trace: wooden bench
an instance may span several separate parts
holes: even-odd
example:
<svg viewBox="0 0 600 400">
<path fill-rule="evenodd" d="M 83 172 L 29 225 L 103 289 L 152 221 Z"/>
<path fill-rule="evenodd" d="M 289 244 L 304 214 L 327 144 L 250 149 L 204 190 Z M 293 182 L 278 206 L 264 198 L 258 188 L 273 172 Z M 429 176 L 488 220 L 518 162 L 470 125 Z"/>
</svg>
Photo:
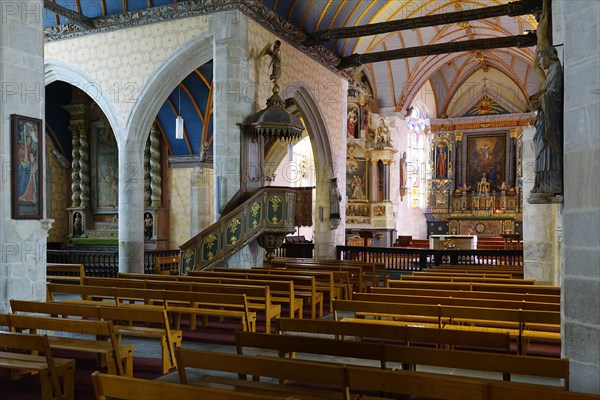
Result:
<svg viewBox="0 0 600 400">
<path fill-rule="evenodd" d="M 72 359 L 54 358 L 46 335 L 39 335 L 5 332 L 0 331 L 0 368 L 10 370 L 11 379 L 17 379 L 20 374 L 25 373 L 37 374 L 40 380 L 41 388 L 40 398 L 44 400 L 59 399 L 65 399 L 70 400 L 74 399 L 74 381 L 75 361 Z M 14 352 L 14 350 L 23 350 L 27 353 Z M 40 353 L 44 355 L 37 355 L 33 353 Z"/>
<path fill-rule="evenodd" d="M 107 362 L 108 373 L 122 375 L 132 376 L 133 368 L 133 344 L 120 344 L 116 337 L 112 321 L 80 320 L 27 315 L 5 314 L 9 327 L 16 330 L 28 330 L 32 333 L 42 330 L 53 333 L 48 338 L 51 349 L 62 349 L 95 353 Z M 90 335 L 90 338 L 82 338 L 80 334 Z M 107 341 L 97 339 L 97 337 L 107 338 Z M 60 331 L 61 335 L 53 334 Z"/>
<path fill-rule="evenodd" d="M 385 263 L 377 262 L 368 262 L 356 260 L 318 260 L 310 259 L 288 258 L 278 258 L 271 261 L 271 265 L 276 266 L 289 263 L 308 264 L 316 264 L 342 266 L 357 267 L 361 267 L 362 272 L 366 279 L 366 284 L 373 286 L 378 286 L 381 284 L 386 285 L 386 282 L 389 277 L 387 273 L 387 268 Z"/>
<path fill-rule="evenodd" d="M 232 391 L 256 394 L 279 395 L 283 394 L 294 399 L 339 399 L 348 400 L 358 396 L 350 396 L 345 384 L 345 367 L 341 364 L 322 363 L 318 362 L 284 359 L 274 357 L 250 356 L 198 350 L 177 347 L 176 352 L 180 382 L 184 384 L 189 384 L 186 368 L 193 368 L 237 374 L 237 377 L 228 377 L 209 375 L 201 379 L 199 383 L 217 385 L 221 387 L 229 387 Z M 274 378 L 279 380 L 279 384 L 260 381 L 260 377 L 267 378 Z M 318 385 L 323 388 L 313 388 L 297 385 L 299 384 Z M 252 380 L 245 379 L 248 375 L 252 376 Z M 295 385 L 288 385 L 291 381 Z"/>
<path fill-rule="evenodd" d="M 534 302 L 560 304 L 560 296 L 539 294 L 521 293 L 509 293 L 485 291 L 455 290 L 426 289 L 414 288 L 387 288 L 380 287 L 376 288 L 370 288 L 370 293 L 397 295 L 418 296 L 435 296 L 439 297 L 450 296 L 458 298 L 472 298 L 491 299 Z"/>
<path fill-rule="evenodd" d="M 13 313 L 30 313 L 47 314 L 51 316 L 59 315 L 63 317 L 74 316 L 91 319 L 109 320 L 113 322 L 116 337 L 119 342 L 121 336 L 160 339 L 162 351 L 161 357 L 162 361 L 162 373 L 167 374 L 171 368 L 176 367 L 174 355 L 174 346 L 181 346 L 182 334 L 181 330 L 171 330 L 166 312 L 163 308 L 139 307 L 132 307 L 125 305 L 120 306 L 79 304 L 60 302 L 38 302 L 12 299 L 10 302 Z"/>
<path fill-rule="evenodd" d="M 427 281 L 442 282 L 459 282 L 474 283 L 497 284 L 524 285 L 535 285 L 535 280 L 516 279 L 506 278 L 499 278 L 477 277 L 464 276 L 448 275 L 450 276 L 427 274 L 429 275 L 400 275 L 400 280 L 402 281 L 406 280 L 411 281 L 422 281 L 429 282 Z"/>
<path fill-rule="evenodd" d="M 201 271 L 189 271 L 187 276 L 194 277 L 231 278 L 237 279 L 256 280 L 277 280 L 279 281 L 286 280 L 294 283 L 294 296 L 305 299 L 310 304 L 311 308 L 311 319 L 317 319 L 317 306 L 319 313 L 319 317 L 323 317 L 323 306 L 324 296 L 323 291 L 317 290 L 316 280 L 314 276 L 287 275 L 283 276 L 260 274 L 254 274 L 250 271 L 246 272 L 223 272 Z"/>
<path fill-rule="evenodd" d="M 174 330 L 180 330 L 180 314 L 190 314 L 190 329 L 196 329 L 196 316 L 239 319 L 243 330 L 255 330 L 256 313 L 249 311 L 246 296 L 242 294 L 226 294 L 155 290 L 135 288 L 108 287 L 100 286 L 91 286 L 67 287 L 70 285 L 52 284 L 47 284 L 47 292 L 49 300 L 53 301 L 55 293 L 66 293 L 80 295 L 82 300 L 67 300 L 72 301 L 82 301 L 86 303 L 96 296 L 111 300 L 114 304 L 131 303 L 140 303 L 150 305 L 159 303 L 164 305 L 168 313 L 174 315 Z"/>
<path fill-rule="evenodd" d="M 325 335 L 343 339 L 348 337 L 356 340 L 383 341 L 407 345 L 419 345 L 432 346 L 440 348 L 459 348 L 465 350 L 482 351 L 480 350 L 508 353 L 510 349 L 510 334 L 500 332 L 454 331 L 435 328 L 394 324 L 378 324 L 375 328 L 372 321 L 367 321 L 359 319 L 345 319 L 340 321 L 326 320 L 300 320 L 284 318 L 280 318 L 278 322 L 278 330 L 280 334 L 298 334 Z"/>
<path fill-rule="evenodd" d="M 451 290 L 476 291 L 486 291 L 512 293 L 524 293 L 537 294 L 556 295 L 560 296 L 560 287 L 554 286 L 532 285 L 495 284 L 471 282 L 446 282 L 395 280 L 388 280 L 388 287 L 393 288 L 411 288 Z"/>
<path fill-rule="evenodd" d="M 524 356 L 518 355 L 418 347 L 412 347 L 382 342 L 363 341 L 359 342 L 307 336 L 272 335 L 237 331 L 236 336 L 236 347 L 239 354 L 243 354 L 244 348 L 266 349 L 275 351 L 282 357 L 288 355 L 293 358 L 297 353 L 312 355 L 326 355 L 344 358 L 344 363 L 349 364 L 348 358 L 377 361 L 381 368 L 391 368 L 390 363 L 400 363 L 404 369 L 416 369 L 419 365 L 499 373 L 499 379 L 510 380 L 513 374 L 553 378 L 558 378 L 564 380 L 564 387 L 568 390 L 569 380 L 569 360 L 565 359 Z"/>
<path fill-rule="evenodd" d="M 356 315 L 368 316 L 379 319 L 384 318 L 390 319 L 392 323 L 408 323 L 423 322 L 427 324 L 436 323 L 439 328 L 462 330 L 495 330 L 509 333 L 517 342 L 518 354 L 525 354 L 527 340 L 532 337 L 560 340 L 560 332 L 547 332 L 526 329 L 529 324 L 560 325 L 560 312 L 519 310 L 491 308 L 482 308 L 458 306 L 412 304 L 358 301 L 335 300 L 334 305 L 334 320 L 340 320 L 339 311 L 352 312 L 356 318 Z"/>
<path fill-rule="evenodd" d="M 280 400 L 287 399 L 286 395 L 278 396 L 271 396 L 264 394 L 256 394 L 235 392 L 230 390 L 193 385 L 186 385 L 161 381 L 136 378 L 131 378 L 105 374 L 95 371 L 92 375 L 92 380 L 97 400 L 122 399 L 126 400 L 159 399 L 198 400 L 199 399 L 222 400 Z"/>
<path fill-rule="evenodd" d="M 75 283 L 79 284 L 81 277 L 85 276 L 84 264 L 71 264 L 51 263 L 47 263 L 46 266 L 46 282 L 62 282 Z"/>
<path fill-rule="evenodd" d="M 178 254 L 177 256 L 157 256 L 155 266 L 155 274 L 164 275 L 178 275 L 180 268 L 181 258 Z"/>
<path fill-rule="evenodd" d="M 426 276 L 457 277 L 485 278 L 492 278 L 513 279 L 512 274 L 481 272 L 478 273 L 474 272 L 465 272 L 461 271 L 449 272 L 423 271 L 413 271 L 412 274 L 414 276 Z"/>
<path fill-rule="evenodd" d="M 347 385 L 353 390 L 364 390 L 379 393 L 395 398 L 399 395 L 454 400 L 470 399 L 475 400 L 538 399 L 551 400 L 590 400 L 598 398 L 597 394 L 590 394 L 559 390 L 553 386 L 541 385 L 516 382 L 497 381 L 482 379 L 452 376 L 443 374 L 398 370 L 383 370 L 378 368 L 359 366 L 346 366 Z M 361 396 L 361 400 L 369 400 L 381 397 L 367 396 Z"/>
</svg>

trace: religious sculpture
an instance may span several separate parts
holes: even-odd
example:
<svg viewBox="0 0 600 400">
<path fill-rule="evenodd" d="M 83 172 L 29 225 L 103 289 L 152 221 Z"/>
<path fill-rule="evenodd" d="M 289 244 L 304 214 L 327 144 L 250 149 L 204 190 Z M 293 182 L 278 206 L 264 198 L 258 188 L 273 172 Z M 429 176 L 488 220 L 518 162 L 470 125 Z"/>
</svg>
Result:
<svg viewBox="0 0 600 400">
<path fill-rule="evenodd" d="M 152 217 L 150 213 L 146 213 L 145 215 L 144 226 L 144 239 L 148 240 L 153 238 L 153 221 Z"/>
<path fill-rule="evenodd" d="M 340 201 L 343 199 L 338 189 L 337 182 L 337 178 L 333 178 L 331 183 L 330 194 L 330 219 L 340 219 Z"/>
<path fill-rule="evenodd" d="M 281 41 L 276 40 L 272 48 L 270 44 L 265 45 L 265 46 L 259 53 L 256 58 L 260 58 L 265 55 L 269 55 L 271 57 L 271 61 L 270 65 L 272 68 L 272 72 L 270 76 L 270 80 L 274 83 L 275 86 L 278 86 L 278 81 L 281 75 L 281 60 L 280 51 Z"/>
<path fill-rule="evenodd" d="M 535 182 L 531 193 L 547 196 L 563 193 L 563 175 L 562 171 L 563 155 L 563 81 L 562 70 L 556 49 L 551 46 L 540 49 L 538 55 L 540 66 L 547 71 L 545 90 L 531 105 L 538 110 L 535 126 L 536 132 L 533 139 L 536 153 L 535 172 Z"/>
<path fill-rule="evenodd" d="M 485 177 L 484 175 L 479 182 L 477 184 L 477 192 L 480 193 L 489 193 L 490 189 L 490 184 Z"/>
</svg>

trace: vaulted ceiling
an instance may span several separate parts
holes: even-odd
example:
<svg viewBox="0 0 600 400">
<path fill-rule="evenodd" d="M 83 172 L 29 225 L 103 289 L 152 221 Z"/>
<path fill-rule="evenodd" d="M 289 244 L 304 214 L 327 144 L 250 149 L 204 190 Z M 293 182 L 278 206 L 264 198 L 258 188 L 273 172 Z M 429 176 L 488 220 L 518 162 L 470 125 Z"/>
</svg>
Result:
<svg viewBox="0 0 600 400">
<path fill-rule="evenodd" d="M 461 52 L 378 62 L 365 65 L 364 71 L 380 109 L 386 111 L 401 111 L 407 108 L 424 84 L 429 82 L 434 92 L 436 105 L 436 117 L 444 114 L 451 98 L 468 78 L 481 69 L 490 67 L 507 76 L 521 91 L 524 98 L 538 90 L 539 83 L 532 69 L 533 48 L 502 48 L 490 50 Z M 248 1 L 244 3 L 259 3 L 293 25 L 303 34 L 308 35 L 319 30 L 367 25 L 379 22 L 398 20 L 506 4 L 508 0 L 284 0 Z M 372 53 L 449 42 L 517 35 L 536 28 L 536 22 L 532 15 L 515 17 L 504 16 L 481 20 L 398 31 L 370 36 L 325 41 L 322 45 L 339 57 L 355 54 Z M 211 111 L 206 107 L 207 85 L 211 81 L 204 68 L 199 68 L 199 73 L 181 83 L 181 108 L 189 135 L 193 131 L 196 137 L 188 139 L 185 145 L 178 143 L 171 146 L 172 154 L 198 154 L 200 139 L 206 140 Z M 177 3 L 177 0 L 49 0 L 54 3 L 76 12 L 90 19 Z M 157 117 L 162 121 L 162 132 L 168 140 L 174 137 L 173 104 L 179 93 L 176 88 Z M 69 21 L 47 7 L 45 11 L 45 27 L 67 23 Z M 187 126 L 195 119 L 196 126 Z M 212 4 L 223 1 L 213 0 Z"/>
</svg>

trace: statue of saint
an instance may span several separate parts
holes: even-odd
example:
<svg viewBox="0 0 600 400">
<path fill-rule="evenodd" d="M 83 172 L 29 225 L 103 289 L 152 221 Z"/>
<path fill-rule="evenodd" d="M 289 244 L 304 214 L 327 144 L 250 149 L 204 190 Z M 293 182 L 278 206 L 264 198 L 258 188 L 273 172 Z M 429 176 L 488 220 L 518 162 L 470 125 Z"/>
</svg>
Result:
<svg viewBox="0 0 600 400">
<path fill-rule="evenodd" d="M 153 221 L 152 217 L 150 213 L 146 213 L 145 215 L 144 226 L 144 239 L 148 240 L 153 238 Z"/>
<path fill-rule="evenodd" d="M 333 178 L 331 183 L 330 194 L 330 219 L 340 219 L 340 202 L 342 198 L 337 186 L 337 178 Z"/>
<path fill-rule="evenodd" d="M 540 49 L 538 55 L 540 66 L 547 71 L 545 89 L 533 105 L 538 111 L 535 125 L 536 131 L 533 139 L 536 153 L 535 172 L 535 182 L 531 193 L 537 193 L 551 195 L 563 193 L 563 172 L 562 168 L 563 158 L 563 79 L 562 70 L 556 49 L 551 46 Z"/>
</svg>

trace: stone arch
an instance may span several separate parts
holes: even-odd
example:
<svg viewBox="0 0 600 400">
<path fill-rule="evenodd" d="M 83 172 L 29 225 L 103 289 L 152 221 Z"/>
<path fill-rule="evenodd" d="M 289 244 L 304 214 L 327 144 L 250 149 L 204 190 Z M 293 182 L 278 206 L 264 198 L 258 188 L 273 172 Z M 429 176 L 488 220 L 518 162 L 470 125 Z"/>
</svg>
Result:
<svg viewBox="0 0 600 400">
<path fill-rule="evenodd" d="M 96 102 L 106 117 L 114 131 L 116 133 L 121 131 L 118 115 L 110 98 L 105 95 L 99 84 L 94 81 L 91 77 L 81 70 L 73 66 L 62 61 L 51 59 L 47 59 L 44 64 L 45 76 L 45 87 L 56 81 L 62 81 L 76 87 L 85 93 Z M 117 141 L 120 139 L 117 136 Z"/>
<path fill-rule="evenodd" d="M 330 144 L 330 133 L 316 101 L 306 84 L 302 82 L 297 82 L 285 88 L 284 97 L 292 101 L 298 108 L 303 117 L 304 122 L 310 138 L 314 159 L 319 161 L 319 165 L 315 165 L 316 169 L 316 208 L 322 207 L 328 210 L 329 206 L 329 194 L 331 186 L 330 178 L 334 177 L 334 173 L 337 169 Z M 318 213 L 313 213 L 315 221 L 315 258 L 335 258 L 335 230 L 330 229 L 328 218 L 322 222 L 318 221 Z M 345 183 L 345 174 L 337 178 L 341 188 Z"/>
<path fill-rule="evenodd" d="M 168 96 L 179 83 L 196 68 L 213 59 L 213 47 L 214 40 L 213 36 L 201 35 L 184 44 L 171 54 L 148 80 L 130 113 L 126 123 L 127 141 L 136 143 L 142 147 L 147 138 L 152 124 L 158 112 Z"/>
</svg>

